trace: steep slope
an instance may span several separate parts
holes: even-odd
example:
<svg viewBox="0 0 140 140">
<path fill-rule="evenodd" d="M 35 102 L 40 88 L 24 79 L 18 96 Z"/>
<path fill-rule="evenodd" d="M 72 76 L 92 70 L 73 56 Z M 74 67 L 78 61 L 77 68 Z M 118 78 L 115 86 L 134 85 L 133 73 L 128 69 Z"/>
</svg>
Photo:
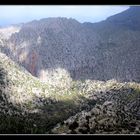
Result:
<svg viewBox="0 0 140 140">
<path fill-rule="evenodd" d="M 139 44 L 140 44 L 140 40 L 139 35 L 140 37 L 139 26 L 139 15 L 140 17 L 139 7 L 130 7 L 129 9 L 123 12 L 108 18 L 108 19 L 102 22 L 93 24 L 89 23 L 85 23 L 83 24 L 91 30 L 100 35 L 101 39 L 100 43 L 97 47 L 101 53 L 102 54 L 98 57 L 102 57 L 98 63 L 99 64 L 96 70 L 93 74 L 96 78 L 96 74 L 98 70 L 103 72 L 102 73 L 101 77 L 100 75 L 99 77 L 105 80 L 114 78 L 119 81 L 134 81 L 139 82 L 140 76 L 139 78 L 140 72 L 139 74 L 140 68 L 140 59 L 139 55 L 140 51 Z M 129 22 L 129 21 L 131 20 L 131 26 Z"/>
<path fill-rule="evenodd" d="M 11 60 L 4 54 L 0 52 L 0 133 L 15 133 L 19 134 L 24 133 L 43 133 L 41 134 L 48 133 L 109 133 L 140 133 L 139 115 L 140 113 L 139 107 L 140 105 L 140 85 L 136 83 L 118 83 L 112 80 L 107 82 L 93 81 L 88 80 L 84 82 L 78 81 L 72 81 L 69 87 L 60 86 L 59 88 L 55 86 L 50 85 L 43 83 L 33 76 L 22 67 L 20 67 Z M 99 115 L 92 114 L 89 118 L 97 120 L 95 122 L 104 122 L 102 123 L 96 124 L 97 128 L 95 132 L 95 124 L 93 120 L 89 131 L 89 124 L 85 122 L 89 115 L 85 112 L 91 112 L 90 109 Z M 76 112 L 80 112 L 76 115 L 77 121 L 78 117 L 79 119 L 76 123 L 80 123 L 85 127 L 72 125 L 75 119 L 75 117 L 68 118 L 78 113 Z M 52 129 L 57 123 L 61 123 L 61 125 L 64 125 L 62 128 Z M 115 123 L 112 125 L 112 129 L 104 128 L 102 125 L 110 126 L 115 119 Z M 65 126 L 65 122 L 68 119 L 67 128 Z M 105 116 L 106 113 L 106 118 L 104 121 L 102 120 Z M 113 118 L 109 121 L 105 121 L 111 118 Z M 83 116 L 83 111 L 86 115 Z M 82 124 L 84 121 L 86 124 Z M 83 117 L 81 119 L 79 117 Z"/>
<path fill-rule="evenodd" d="M 71 70 L 77 69 L 83 66 L 83 67 L 87 65 L 88 61 L 90 62 L 90 57 L 85 57 L 88 55 L 87 54 L 91 56 L 89 53 L 89 47 L 91 48 L 90 51 L 94 52 L 94 46 L 92 48 L 90 47 L 92 46 L 88 45 L 88 42 L 94 43 L 92 44 L 95 45 L 97 41 L 98 40 L 96 35 L 89 40 L 90 35 L 88 34 L 87 33 L 87 29 L 84 28 L 80 23 L 73 19 L 61 18 L 47 18 L 49 19 L 44 19 L 39 21 L 35 21 L 25 24 L 18 34 L 13 34 L 10 40 L 13 44 L 13 46 L 16 46 L 16 53 L 15 55 L 19 60 L 33 75 L 41 78 L 45 75 L 41 75 L 41 70 L 44 71 L 50 69 L 63 68 L 70 71 Z M 47 78 L 47 71 L 45 77 Z"/>
<path fill-rule="evenodd" d="M 10 46 L 11 50 L 18 61 L 33 75 L 38 77 L 43 80 L 48 81 L 51 79 L 50 75 L 52 70 L 57 74 L 59 70 L 56 69 L 63 69 L 69 72 L 71 77 L 74 78 L 75 76 L 74 72 L 82 68 L 90 67 L 94 67 L 96 60 L 94 62 L 94 58 L 97 54 L 96 45 L 99 39 L 97 35 L 92 32 L 77 21 L 73 19 L 61 18 L 46 18 L 48 19 L 43 19 L 39 21 L 33 21 L 29 23 L 23 25 L 21 29 L 18 33 L 13 34 L 9 40 L 8 46 Z M 87 73 L 87 80 L 90 76 Z M 60 77 L 62 77 L 61 75 L 60 73 Z M 54 81 L 52 78 L 52 82 Z M 58 75 L 59 78 L 59 73 Z"/>
<path fill-rule="evenodd" d="M 44 84 L 36 78 L 34 77 L 22 67 L 20 67 L 3 53 L 0 53 L 0 133 L 38 133 L 48 133 L 51 128 L 58 123 L 69 117 L 82 109 L 86 108 L 90 102 L 86 97 L 87 96 L 80 92 L 82 91 L 78 91 L 77 86 L 72 82 L 69 88 L 60 86 L 59 88 L 54 86 Z"/>
</svg>

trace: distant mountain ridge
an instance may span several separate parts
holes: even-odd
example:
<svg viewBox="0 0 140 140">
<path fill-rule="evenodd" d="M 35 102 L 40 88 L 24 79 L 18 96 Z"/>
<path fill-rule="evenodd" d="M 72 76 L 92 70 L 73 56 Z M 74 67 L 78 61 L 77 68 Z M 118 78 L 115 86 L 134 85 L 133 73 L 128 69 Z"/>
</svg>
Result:
<svg viewBox="0 0 140 140">
<path fill-rule="evenodd" d="M 139 30 L 140 28 L 140 20 L 139 18 L 140 10 L 139 6 L 132 6 L 128 9 L 130 10 L 126 10 L 121 13 L 114 15 L 116 16 L 112 16 L 106 19 L 109 20 L 107 21 L 114 23 L 114 24 L 118 24 L 126 26 L 129 28 L 136 29 L 134 30 Z"/>
</svg>

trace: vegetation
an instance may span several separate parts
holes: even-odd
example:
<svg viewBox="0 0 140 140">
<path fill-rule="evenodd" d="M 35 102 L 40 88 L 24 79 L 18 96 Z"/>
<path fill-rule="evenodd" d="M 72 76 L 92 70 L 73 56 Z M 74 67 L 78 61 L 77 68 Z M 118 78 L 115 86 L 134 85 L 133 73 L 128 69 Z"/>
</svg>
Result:
<svg viewBox="0 0 140 140">
<path fill-rule="evenodd" d="M 49 18 L 31 22 L 21 25 L 20 28 L 15 26 L 0 29 L 0 133 L 33 134 L 91 134 L 140 134 L 140 68 L 139 70 L 140 51 L 139 47 L 140 41 L 140 17 L 140 9 L 136 7 L 132 7 L 121 13 L 111 17 L 106 20 L 99 23 L 80 23 L 74 19 L 60 18 Z"/>
<path fill-rule="evenodd" d="M 60 123 L 64 124 L 64 120 L 68 119 L 71 116 L 73 116 L 82 111 L 89 111 L 99 104 L 101 105 L 108 100 L 111 100 L 119 106 L 119 102 L 125 101 L 124 106 L 129 103 L 134 103 L 139 99 L 140 95 L 140 85 L 135 83 L 119 83 L 115 80 L 111 80 L 107 82 L 104 82 L 88 80 L 82 82 L 80 81 L 71 81 L 71 85 L 67 88 L 63 87 L 57 87 L 43 83 L 33 76 L 27 72 L 24 68 L 20 67 L 11 60 L 4 54 L 0 53 L 0 93 L 1 91 L 0 98 L 1 102 L 0 107 L 0 133 L 45 133 L 54 133 L 51 131 L 56 124 Z M 57 133 L 62 132 L 62 128 L 61 127 Z M 134 107 L 135 111 L 136 112 L 132 115 L 135 116 L 137 111 Z M 117 98 L 119 101 L 114 100 Z M 138 107 L 138 101 L 137 104 Z"/>
</svg>

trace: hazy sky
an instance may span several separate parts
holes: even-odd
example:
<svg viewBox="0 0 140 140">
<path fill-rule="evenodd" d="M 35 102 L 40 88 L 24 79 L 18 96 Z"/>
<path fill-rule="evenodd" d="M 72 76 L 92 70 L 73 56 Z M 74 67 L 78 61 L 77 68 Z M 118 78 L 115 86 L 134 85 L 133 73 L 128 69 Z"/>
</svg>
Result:
<svg viewBox="0 0 140 140">
<path fill-rule="evenodd" d="M 36 19 L 38 19 L 50 17 L 68 17 L 74 18 L 80 22 L 97 22 L 105 19 L 110 16 L 125 10 L 129 8 L 129 6 L 89 6 L 91 5 L 84 6 L 68 5 L 64 6 L 58 5 L 54 6 L 32 6 L 30 5 L 26 6 L 22 5 L 24 6 L 0 6 L 0 26 L 19 23 L 27 22 Z"/>
</svg>

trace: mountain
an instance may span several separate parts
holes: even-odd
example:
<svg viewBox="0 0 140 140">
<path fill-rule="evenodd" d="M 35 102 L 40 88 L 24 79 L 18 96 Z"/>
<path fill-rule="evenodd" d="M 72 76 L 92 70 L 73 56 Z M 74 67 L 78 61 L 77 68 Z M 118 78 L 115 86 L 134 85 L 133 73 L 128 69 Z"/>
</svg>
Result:
<svg viewBox="0 0 140 140">
<path fill-rule="evenodd" d="M 50 85 L 43 83 L 38 79 L 32 76 L 26 69 L 22 67 L 17 64 L 4 54 L 0 52 L 0 120 L 0 125 L 1 123 L 0 132 L 2 134 L 58 134 L 66 133 L 71 134 L 94 134 L 103 133 L 101 134 L 109 133 L 116 134 L 114 133 L 133 134 L 140 134 L 140 127 L 139 116 L 140 112 L 139 107 L 140 102 L 139 98 L 140 92 L 140 85 L 136 83 L 118 83 L 117 81 L 111 80 L 107 82 L 95 81 L 86 80 L 85 82 L 79 81 L 72 81 L 70 87 L 58 87 Z"/>
<path fill-rule="evenodd" d="M 140 30 L 140 21 L 139 17 L 140 9 L 138 6 L 132 6 L 128 9 L 130 10 L 127 10 L 121 13 L 114 16 L 109 17 L 107 20 L 112 23 L 127 27 L 127 28 L 135 30 Z"/>
<path fill-rule="evenodd" d="M 110 17 L 103 21 L 98 23 L 80 23 L 74 19 L 70 18 L 48 18 L 39 20 L 35 20 L 27 23 L 16 25 L 11 25 L 10 27 L 0 28 L 0 125 L 0 133 L 35 134 L 37 133 L 42 134 L 140 134 L 140 79 L 140 50 L 139 46 L 140 42 L 139 19 L 140 16 L 139 7 L 133 6 L 126 11 Z"/>
<path fill-rule="evenodd" d="M 48 19 L 43 19 L 39 21 L 33 21 L 29 23 L 25 24 L 21 27 L 20 31 L 11 35 L 10 39 L 8 39 L 8 46 L 13 54 L 13 58 L 23 65 L 32 75 L 38 77 L 44 81 L 54 82 L 54 78 L 50 77 L 52 69 L 54 70 L 54 73 L 58 73 L 59 77 L 63 77 L 63 73 L 58 72 L 60 68 L 64 71 L 69 72 L 71 77 L 73 77 L 75 70 L 79 70 L 82 67 L 86 67 L 93 60 L 95 56 L 93 58 L 93 51 L 96 56 L 96 48 L 91 46 L 93 45 L 95 46 L 98 42 L 98 35 L 94 35 L 94 32 L 90 32 L 90 29 L 84 28 L 82 24 L 77 21 L 73 19 L 61 18 L 46 18 Z M 95 61 L 91 66 L 92 68 L 95 64 Z M 92 44 L 87 47 L 86 44 Z"/>
<path fill-rule="evenodd" d="M 8 46 L 14 55 L 14 59 L 20 63 L 33 75 L 43 80 L 41 81 L 49 81 L 53 84 L 54 80 L 56 76 L 49 76 L 52 75 L 59 75 L 56 77 L 63 77 L 64 74 L 62 74 L 60 69 L 67 72 L 72 79 L 77 80 L 84 80 L 89 79 L 107 81 L 105 80 L 115 79 L 119 81 L 131 81 L 140 82 L 140 74 L 139 61 L 140 57 L 139 55 L 140 51 L 139 46 L 140 41 L 139 20 L 140 14 L 139 7 L 135 7 L 131 7 L 127 10 L 123 12 L 116 15 L 110 17 L 106 20 L 98 23 L 80 23 L 74 19 L 60 18 L 49 18 L 38 20 L 40 21 L 35 20 L 25 24 L 21 25 L 20 30 L 12 34 L 8 40 Z"/>
<path fill-rule="evenodd" d="M 44 133 L 48 133 L 53 126 L 74 114 L 82 109 L 86 108 L 91 101 L 86 99 L 86 95 L 82 94 L 80 97 L 75 84 L 76 83 L 72 83 L 70 88 L 65 87 L 65 89 L 62 87 L 56 88 L 58 87 L 53 86 L 43 83 L 38 79 L 34 77 L 24 68 L 20 66 L 13 61 L 3 53 L 0 52 L 0 122 L 1 126 L 0 129 L 0 133 L 10 134 L 12 133 L 21 134 Z"/>
<path fill-rule="evenodd" d="M 99 56 L 102 56 L 100 63 L 104 66 L 99 66 L 98 70 L 101 70 L 102 74 L 101 78 L 106 79 L 110 79 L 114 78 L 118 80 L 125 81 L 134 81 L 139 82 L 140 77 L 138 76 L 140 75 L 139 70 L 139 64 L 140 66 L 139 59 L 140 59 L 138 54 L 140 53 L 139 44 L 139 39 L 140 41 L 139 34 L 139 19 L 138 17 L 140 16 L 139 7 L 130 7 L 129 9 L 123 12 L 108 18 L 108 19 L 99 23 L 93 23 L 95 24 L 88 23 L 84 23 L 86 27 L 87 27 L 91 30 L 100 35 L 101 39 L 100 45 L 98 47 L 102 54 Z M 95 78 L 96 76 L 96 71 L 95 73 Z M 130 25 L 130 21 L 131 19 L 131 23 Z"/>
</svg>

